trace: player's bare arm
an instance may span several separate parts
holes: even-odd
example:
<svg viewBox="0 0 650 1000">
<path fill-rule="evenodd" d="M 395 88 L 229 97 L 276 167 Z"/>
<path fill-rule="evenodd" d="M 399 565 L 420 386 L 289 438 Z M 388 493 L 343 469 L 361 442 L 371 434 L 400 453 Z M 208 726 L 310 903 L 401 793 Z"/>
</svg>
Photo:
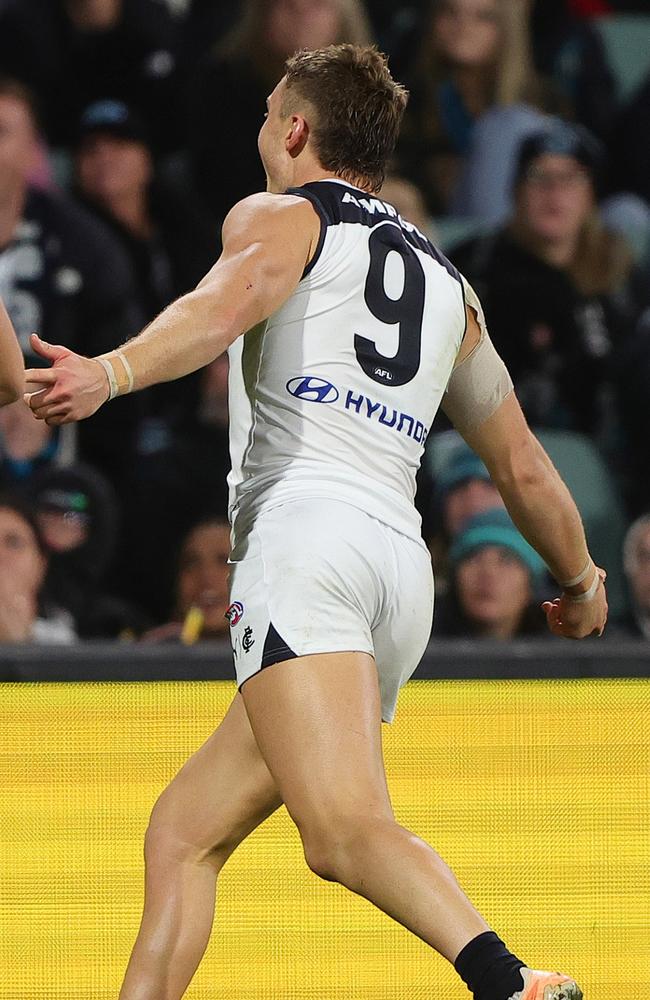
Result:
<svg viewBox="0 0 650 1000">
<path fill-rule="evenodd" d="M 318 242 L 321 225 L 311 205 L 301 198 L 263 193 L 251 196 L 234 206 L 223 224 L 223 254 L 194 290 L 171 303 L 145 330 L 120 348 L 97 359 L 83 357 L 60 346 L 45 345 L 37 336 L 32 338 L 33 349 L 53 363 L 52 369 L 29 370 L 27 380 L 42 387 L 25 397 L 36 417 L 50 424 L 61 424 L 89 417 L 111 397 L 182 377 L 204 366 L 224 352 L 235 339 L 271 315 L 287 300 L 298 284 Z"/>
<path fill-rule="evenodd" d="M 481 395 L 481 389 L 476 382 L 452 375 L 445 409 L 467 442 L 483 460 L 500 492 L 513 521 L 532 546 L 537 550 L 564 591 L 562 597 L 543 605 L 551 632 L 571 638 L 582 638 L 595 632 L 601 635 L 607 619 L 607 604 L 604 584 L 605 572 L 597 568 L 590 558 L 580 515 L 568 490 L 543 448 L 528 426 L 514 391 L 510 390 L 486 419 L 472 418 L 469 396 Z M 454 373 L 460 372 L 463 362 L 467 363 L 485 340 L 473 309 L 468 307 L 468 327 Z M 486 354 L 486 365 L 495 365 L 494 377 L 485 387 L 489 390 L 499 377 L 496 354 L 489 360 Z"/>
<path fill-rule="evenodd" d="M 23 391 L 25 382 L 25 374 L 22 353 L 11 322 L 3 303 L 0 299 L 0 406 L 15 402 L 20 396 Z"/>
</svg>

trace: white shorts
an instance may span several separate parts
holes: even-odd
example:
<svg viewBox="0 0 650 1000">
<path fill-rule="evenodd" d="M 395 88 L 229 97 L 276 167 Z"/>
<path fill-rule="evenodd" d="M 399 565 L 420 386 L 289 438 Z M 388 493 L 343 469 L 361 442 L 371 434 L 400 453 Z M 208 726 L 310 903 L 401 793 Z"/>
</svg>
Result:
<svg viewBox="0 0 650 1000">
<path fill-rule="evenodd" d="M 399 688 L 412 676 L 430 639 L 433 611 L 433 577 L 429 552 L 423 542 L 408 537 L 343 501 L 315 499 L 290 502 L 260 514 L 246 539 L 239 543 L 231 555 L 231 604 L 228 611 L 237 682 L 240 688 L 252 675 L 277 662 L 309 654 L 360 650 L 374 656 L 378 672 L 383 722 L 393 721 Z"/>
</svg>

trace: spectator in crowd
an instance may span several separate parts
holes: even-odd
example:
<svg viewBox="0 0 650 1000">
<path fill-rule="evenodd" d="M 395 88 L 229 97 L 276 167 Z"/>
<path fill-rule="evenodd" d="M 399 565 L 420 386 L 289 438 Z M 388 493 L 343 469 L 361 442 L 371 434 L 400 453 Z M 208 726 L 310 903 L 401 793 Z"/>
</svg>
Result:
<svg viewBox="0 0 650 1000">
<path fill-rule="evenodd" d="M 474 125 L 488 109 L 538 102 L 541 98 L 540 86 L 533 72 L 529 48 L 527 6 L 522 0 L 432 0 L 419 51 L 415 56 L 413 73 L 407 81 L 411 94 L 398 151 L 401 170 L 423 190 L 430 213 L 441 214 L 449 209 L 464 158 L 469 151 Z"/>
<path fill-rule="evenodd" d="M 0 498 L 0 643 L 13 643 L 32 642 L 52 644 L 71 643 L 76 639 L 71 619 L 65 613 L 53 608 L 44 596 L 43 586 L 47 569 L 46 550 L 32 511 L 20 501 L 4 493 Z"/>
<path fill-rule="evenodd" d="M 146 321 L 158 314 L 169 302 L 193 288 L 215 262 L 219 248 L 217 228 L 207 224 L 191 197 L 155 176 L 153 158 L 145 122 L 122 101 L 102 100 L 87 108 L 81 118 L 75 153 L 76 189 L 88 208 L 97 213 L 118 237 L 129 256 L 129 261 L 136 280 L 136 291 L 141 311 Z"/>
<path fill-rule="evenodd" d="M 37 330 L 48 343 L 60 344 L 89 355 L 100 354 L 119 345 L 143 325 L 134 295 L 127 259 L 107 229 L 67 197 L 31 187 L 27 181 L 36 151 L 37 128 L 31 95 L 19 82 L 0 79 L 0 291 L 24 354 L 30 352 L 29 335 Z M 108 417 L 94 418 L 78 430 L 80 450 L 109 473 L 118 476 L 123 472 L 141 403 L 135 396 L 117 400 Z"/>
<path fill-rule="evenodd" d="M 615 633 L 619 636 L 623 630 L 632 636 L 650 638 L 650 514 L 646 513 L 637 519 L 629 528 L 624 543 L 624 567 L 632 602 L 632 609 L 629 617 Z"/>
<path fill-rule="evenodd" d="M 449 455 L 440 473 L 437 484 L 441 505 L 442 524 L 447 538 L 452 539 L 457 535 L 463 524 L 470 518 L 489 510 L 504 506 L 500 493 L 492 481 L 485 465 L 466 443 L 460 443 Z"/>
<path fill-rule="evenodd" d="M 230 528 L 227 520 L 215 516 L 200 521 L 189 532 L 181 545 L 175 584 L 175 604 L 172 622 L 146 633 L 143 642 L 180 641 L 190 644 L 196 641 L 227 637 L 229 626 L 226 616 L 229 600 L 229 581 L 228 559 L 230 551 Z"/>
<path fill-rule="evenodd" d="M 47 591 L 52 600 L 71 615 L 79 638 L 111 638 L 139 634 L 148 624 L 148 620 L 120 599 L 105 592 L 104 581 L 114 555 L 118 532 L 118 512 L 116 496 L 107 480 L 89 467 L 76 465 L 65 468 L 47 468 L 33 478 L 28 490 L 40 533 L 48 554 Z"/>
<path fill-rule="evenodd" d="M 42 105 L 44 124 L 48 139 L 55 146 L 69 146 L 74 139 L 75 128 L 82 110 L 93 101 L 110 94 L 139 109 L 151 127 L 156 149 L 168 150 L 176 147 L 179 134 L 174 122 L 175 25 L 167 5 L 159 0 L 9 0 L 0 19 L 0 72 L 16 77 L 26 83 L 36 92 Z"/>
<path fill-rule="evenodd" d="M 544 576 L 544 563 L 517 531 L 504 510 L 496 509 L 476 515 L 464 524 L 454 540 L 450 552 L 452 571 L 452 585 L 434 621 L 434 635 L 441 637 L 464 637 L 506 639 L 545 634 L 545 617 L 535 598 Z"/>
<path fill-rule="evenodd" d="M 257 151 L 257 138 L 264 116 L 267 97 L 283 74 L 285 59 L 298 49 L 322 47 L 337 42 L 368 43 L 370 32 L 361 0 L 249 0 L 244 6 L 242 17 L 231 32 L 202 63 L 190 88 L 189 103 L 190 136 L 189 140 L 192 171 L 197 188 L 216 220 L 222 220 L 233 205 L 242 198 L 266 187 L 265 177 Z M 223 157 L 224 136 L 228 142 L 228 157 Z M 224 99 L 225 95 L 233 96 L 237 106 Z"/>
<path fill-rule="evenodd" d="M 467 520 L 485 511 L 504 506 L 500 493 L 491 480 L 488 470 L 480 459 L 458 435 L 458 443 L 449 453 L 438 474 L 432 473 L 432 480 L 435 484 L 432 496 L 431 512 L 424 510 L 423 527 L 435 569 L 436 581 L 436 593 L 440 595 L 446 592 L 449 580 L 448 550 L 451 543 Z"/>
<path fill-rule="evenodd" d="M 596 183 L 603 159 L 600 144 L 585 129 L 554 120 L 546 129 L 523 142 L 517 166 L 514 215 L 508 227 L 455 248 L 452 258 L 480 295 L 492 337 L 510 372 L 530 424 L 599 434 L 614 418 L 611 405 L 612 379 L 611 359 L 614 346 L 627 334 L 633 318 L 624 294 L 632 272 L 632 258 L 623 240 L 603 229 L 596 208 Z"/>
<path fill-rule="evenodd" d="M 22 399 L 0 409 L 0 488 L 18 489 L 40 470 L 52 466 L 65 464 L 73 461 L 76 453 L 76 433 L 74 429 L 50 427 L 42 421 L 35 421 Z M 31 364 L 32 358 L 27 355 L 27 363 Z"/>
<path fill-rule="evenodd" d="M 218 228 L 208 223 L 190 196 L 155 176 L 153 159 L 145 124 L 136 112 L 120 101 L 102 99 L 86 109 L 81 119 L 75 155 L 76 190 L 87 208 L 95 213 L 112 231 L 128 257 L 139 309 L 145 322 L 149 321 L 174 299 L 194 288 L 214 263 L 219 253 Z M 191 412 L 197 393 L 195 375 L 157 388 L 149 392 L 149 414 L 171 424 L 182 420 L 187 411 Z"/>
</svg>

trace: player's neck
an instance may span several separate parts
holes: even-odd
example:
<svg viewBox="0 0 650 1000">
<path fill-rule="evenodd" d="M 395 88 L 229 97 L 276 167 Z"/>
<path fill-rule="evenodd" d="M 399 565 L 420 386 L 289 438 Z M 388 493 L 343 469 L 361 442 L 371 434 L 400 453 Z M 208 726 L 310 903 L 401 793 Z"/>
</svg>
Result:
<svg viewBox="0 0 650 1000">
<path fill-rule="evenodd" d="M 306 167 L 304 168 L 297 168 L 294 172 L 292 181 L 284 187 L 284 191 L 289 187 L 301 187 L 306 184 L 318 181 L 325 180 L 343 181 L 370 193 L 370 188 L 367 181 L 363 178 L 343 178 L 331 171 L 318 167 Z"/>
</svg>

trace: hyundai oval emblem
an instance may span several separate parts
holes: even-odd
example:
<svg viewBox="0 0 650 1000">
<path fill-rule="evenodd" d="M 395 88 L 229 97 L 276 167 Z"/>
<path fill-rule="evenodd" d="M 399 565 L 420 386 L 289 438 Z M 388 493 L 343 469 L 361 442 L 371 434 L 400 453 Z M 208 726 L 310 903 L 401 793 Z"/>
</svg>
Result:
<svg viewBox="0 0 650 1000">
<path fill-rule="evenodd" d="M 289 393 L 298 399 L 320 403 L 332 403 L 337 401 L 339 397 L 339 390 L 331 383 L 316 376 L 297 376 L 287 382 L 286 387 Z"/>
</svg>

